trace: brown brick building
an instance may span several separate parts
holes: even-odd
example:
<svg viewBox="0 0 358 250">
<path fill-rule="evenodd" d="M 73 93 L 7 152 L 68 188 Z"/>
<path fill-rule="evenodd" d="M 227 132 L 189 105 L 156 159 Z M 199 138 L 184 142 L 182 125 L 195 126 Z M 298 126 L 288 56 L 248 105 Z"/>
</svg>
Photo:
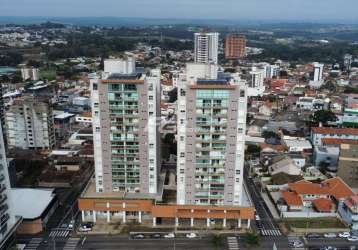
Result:
<svg viewBox="0 0 358 250">
<path fill-rule="evenodd" d="M 232 60 L 241 59 L 245 57 L 246 40 L 245 36 L 237 34 L 230 34 L 226 37 L 225 46 L 225 58 L 228 59 Z"/>
</svg>

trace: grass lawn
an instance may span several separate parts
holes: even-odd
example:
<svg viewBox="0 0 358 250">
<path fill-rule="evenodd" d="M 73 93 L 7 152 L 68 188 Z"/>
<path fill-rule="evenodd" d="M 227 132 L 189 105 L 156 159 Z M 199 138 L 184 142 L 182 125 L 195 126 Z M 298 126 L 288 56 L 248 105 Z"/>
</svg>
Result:
<svg viewBox="0 0 358 250">
<path fill-rule="evenodd" d="M 294 218 L 296 219 L 286 219 L 285 222 L 288 226 L 298 228 L 312 228 L 316 229 L 333 228 L 346 228 L 346 227 L 339 219 L 335 218 L 313 218 L 307 219 L 309 218 L 302 218 L 298 219 Z"/>
<path fill-rule="evenodd" d="M 44 71 L 46 70 L 41 70 L 40 73 L 41 78 L 44 78 L 50 80 L 48 81 L 55 80 L 56 78 L 56 71 L 54 70 L 50 70 Z"/>
</svg>

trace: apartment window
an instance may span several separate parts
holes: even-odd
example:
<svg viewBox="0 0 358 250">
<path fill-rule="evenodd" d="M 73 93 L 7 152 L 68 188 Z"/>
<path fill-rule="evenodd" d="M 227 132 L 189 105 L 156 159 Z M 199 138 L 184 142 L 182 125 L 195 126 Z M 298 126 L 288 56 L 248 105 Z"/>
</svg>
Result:
<svg viewBox="0 0 358 250">
<path fill-rule="evenodd" d="M 180 157 L 185 157 L 185 153 L 183 152 L 181 152 L 180 155 Z"/>
<path fill-rule="evenodd" d="M 245 97 L 245 91 L 244 90 L 240 90 L 240 97 Z"/>
<path fill-rule="evenodd" d="M 98 86 L 97 83 L 93 83 L 93 90 L 98 90 Z"/>
<path fill-rule="evenodd" d="M 153 96 L 150 95 L 148 96 L 149 100 L 153 100 Z"/>
<path fill-rule="evenodd" d="M 100 127 L 97 127 L 95 128 L 96 132 L 100 132 Z"/>
</svg>

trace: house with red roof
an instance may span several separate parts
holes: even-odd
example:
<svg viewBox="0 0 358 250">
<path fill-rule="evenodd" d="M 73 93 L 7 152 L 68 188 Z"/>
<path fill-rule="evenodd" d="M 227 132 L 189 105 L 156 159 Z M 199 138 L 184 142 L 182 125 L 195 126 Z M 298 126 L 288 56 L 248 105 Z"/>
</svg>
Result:
<svg viewBox="0 0 358 250">
<path fill-rule="evenodd" d="M 327 213 L 331 213 L 336 211 L 339 203 L 354 195 L 356 195 L 347 184 L 340 178 L 336 177 L 324 181 L 320 183 L 314 183 L 304 180 L 293 183 L 288 184 L 288 189 L 281 192 L 284 203 L 287 205 L 289 211 L 301 211 L 305 208 L 311 208 L 317 212 Z"/>
</svg>

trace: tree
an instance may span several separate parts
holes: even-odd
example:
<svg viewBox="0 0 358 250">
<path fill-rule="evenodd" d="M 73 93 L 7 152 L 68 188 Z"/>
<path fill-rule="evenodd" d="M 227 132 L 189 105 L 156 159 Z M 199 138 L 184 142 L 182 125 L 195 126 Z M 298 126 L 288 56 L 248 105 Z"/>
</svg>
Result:
<svg viewBox="0 0 358 250">
<path fill-rule="evenodd" d="M 261 149 L 261 147 L 256 145 L 251 145 L 251 144 L 247 146 L 246 153 L 249 154 L 255 154 L 260 153 Z"/>
<path fill-rule="evenodd" d="M 222 248 L 223 244 L 223 239 L 221 235 L 216 234 L 215 233 L 212 237 L 211 241 L 215 248 L 217 249 Z"/>
<path fill-rule="evenodd" d="M 254 233 L 246 233 L 245 237 L 244 235 L 244 240 L 247 245 L 250 246 L 258 246 L 260 243 L 260 238 L 258 234 Z"/>
<path fill-rule="evenodd" d="M 174 134 L 168 133 L 167 133 L 164 138 L 163 141 L 165 144 L 173 144 L 175 139 L 175 138 Z"/>
<path fill-rule="evenodd" d="M 262 134 L 262 138 L 263 136 L 266 140 L 267 139 L 271 138 L 280 139 L 280 137 L 277 133 L 270 131 L 263 131 Z"/>
<path fill-rule="evenodd" d="M 332 111 L 328 110 L 318 110 L 311 116 L 311 120 L 313 124 L 317 125 L 320 123 L 324 124 L 322 125 L 327 125 L 330 121 L 334 122 L 337 121 L 337 117 L 336 116 Z"/>
<path fill-rule="evenodd" d="M 174 103 L 177 99 L 177 94 L 178 96 L 177 89 L 178 88 L 175 88 L 169 92 L 168 93 L 169 97 L 169 101 L 170 103 Z"/>
</svg>

